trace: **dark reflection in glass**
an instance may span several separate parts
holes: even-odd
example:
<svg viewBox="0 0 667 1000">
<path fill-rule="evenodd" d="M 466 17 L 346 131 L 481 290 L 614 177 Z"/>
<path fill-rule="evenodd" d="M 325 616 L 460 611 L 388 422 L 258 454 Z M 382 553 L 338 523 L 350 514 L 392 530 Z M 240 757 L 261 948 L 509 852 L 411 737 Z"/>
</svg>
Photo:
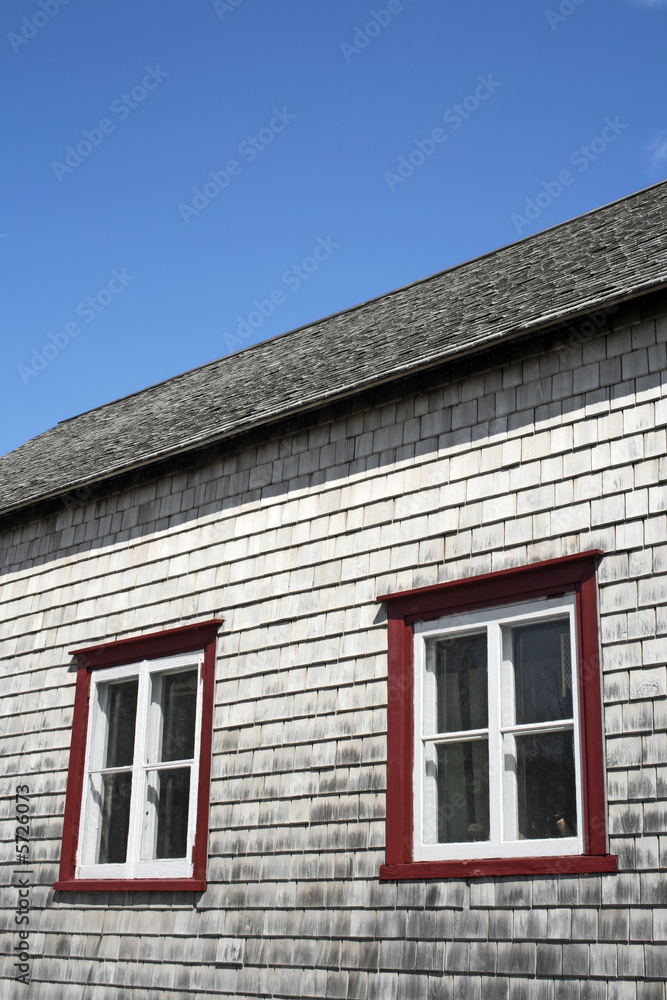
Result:
<svg viewBox="0 0 667 1000">
<path fill-rule="evenodd" d="M 516 736 L 516 769 L 517 775 L 519 836 L 527 839 L 552 838 L 577 835 L 576 789 L 575 778 L 573 732 L 569 729 L 561 732 Z"/>
<path fill-rule="evenodd" d="M 521 626 L 513 629 L 516 712 L 516 724 L 524 724 L 572 718 L 572 674 L 569 619 Z"/>
<path fill-rule="evenodd" d="M 489 773 L 487 740 L 475 740 L 437 745 L 438 830 L 438 843 L 453 843 L 489 840 Z"/>
<path fill-rule="evenodd" d="M 105 767 L 119 767 L 133 764 L 133 759 L 138 685 L 138 679 L 134 678 L 127 681 L 108 685 L 108 706 L 107 710 L 108 724 L 108 735 Z"/>
<path fill-rule="evenodd" d="M 157 771 L 157 784 L 158 796 L 157 819 L 156 858 L 181 858 L 186 856 L 190 784 L 190 767 Z"/>
<path fill-rule="evenodd" d="M 162 675 L 162 700 L 163 720 L 162 743 L 160 760 L 164 762 L 194 758 L 195 723 L 197 686 L 197 669 L 184 672 Z"/>
<path fill-rule="evenodd" d="M 485 632 L 478 634 L 435 640 L 435 667 L 437 690 L 437 732 L 455 732 L 473 729 L 485 729 L 488 723 L 487 639 Z"/>
<path fill-rule="evenodd" d="M 130 814 L 130 805 L 132 785 L 132 772 L 117 772 L 102 775 L 101 830 L 98 859 L 99 864 L 125 863 L 126 859 Z"/>
</svg>

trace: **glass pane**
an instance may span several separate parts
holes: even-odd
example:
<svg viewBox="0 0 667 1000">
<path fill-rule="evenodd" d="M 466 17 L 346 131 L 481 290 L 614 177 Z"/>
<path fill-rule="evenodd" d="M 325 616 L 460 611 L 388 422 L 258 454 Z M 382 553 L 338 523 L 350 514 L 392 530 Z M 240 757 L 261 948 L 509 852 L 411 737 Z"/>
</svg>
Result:
<svg viewBox="0 0 667 1000">
<path fill-rule="evenodd" d="M 180 768 L 148 772 L 147 799 L 144 827 L 142 838 L 142 858 L 148 860 L 164 858 L 182 858 L 186 856 L 189 807 L 190 781 L 190 767 Z"/>
<path fill-rule="evenodd" d="M 166 674 L 161 676 L 163 726 L 162 731 L 161 754 L 158 760 L 164 762 L 194 758 L 195 724 L 198 670 L 194 669 L 184 672 Z"/>
<path fill-rule="evenodd" d="M 539 623 L 513 628 L 513 645 L 516 709 L 516 724 L 522 724 L 573 718 L 572 693 L 572 672 L 569 618 L 556 621 Z"/>
<path fill-rule="evenodd" d="M 133 761 L 138 685 L 138 679 L 134 678 L 124 682 L 107 685 L 107 704 L 108 734 L 105 767 L 118 767 L 131 765 Z"/>
<path fill-rule="evenodd" d="M 93 799 L 101 808 L 101 821 L 99 846 L 97 862 L 101 864 L 122 863 L 126 862 L 128 832 L 129 828 L 132 781 L 132 772 L 116 772 L 118 773 L 98 775 L 98 783 L 101 778 L 101 803 L 100 792 L 93 791 Z"/>
<path fill-rule="evenodd" d="M 434 784 L 437 791 L 437 843 L 454 843 L 489 840 L 489 785 L 488 740 L 478 740 L 437 745 L 436 749 Z M 427 819 L 424 829 L 434 829 L 435 825 Z M 429 783 L 429 766 L 427 762 L 427 786 Z"/>
<path fill-rule="evenodd" d="M 567 730 L 562 732 L 516 736 L 516 771 L 517 791 L 518 839 L 556 838 L 577 835 L 577 820 L 573 730 Z"/>
<path fill-rule="evenodd" d="M 432 664 L 435 675 L 435 697 L 437 706 L 436 731 L 442 733 L 486 728 L 488 723 L 487 638 L 485 632 L 477 634 L 444 639 L 428 640 L 434 647 L 434 656 L 427 655 L 427 663 Z M 428 682 L 426 688 L 426 698 L 430 697 Z M 433 714 L 426 710 L 426 718 Z"/>
</svg>

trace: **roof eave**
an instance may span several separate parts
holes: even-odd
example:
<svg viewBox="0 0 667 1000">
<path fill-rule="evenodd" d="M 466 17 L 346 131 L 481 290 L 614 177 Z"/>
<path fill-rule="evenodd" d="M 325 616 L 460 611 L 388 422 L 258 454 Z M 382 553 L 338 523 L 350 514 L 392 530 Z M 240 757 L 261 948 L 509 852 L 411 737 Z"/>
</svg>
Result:
<svg viewBox="0 0 667 1000">
<path fill-rule="evenodd" d="M 37 493 L 20 502 L 0 508 L 0 517 L 29 508 L 39 503 L 54 499 L 128 473 L 220 443 L 256 429 L 284 420 L 412 375 L 427 371 L 449 361 L 483 352 L 491 347 L 528 335 L 564 325 L 584 318 L 600 308 L 610 309 L 646 295 L 667 289 L 667 282 L 662 281 L 655 284 L 645 283 L 608 297 L 598 297 L 579 304 L 576 310 L 563 310 L 543 315 L 535 322 L 499 335 L 490 334 L 462 347 L 456 346 L 438 352 L 437 356 L 416 363 L 400 365 L 381 378 L 369 377 L 326 394 L 262 416 L 255 420 L 243 421 L 212 435 L 192 438 L 178 447 L 154 452 L 135 462 L 109 468 L 94 476 L 71 481 L 57 490 Z"/>
</svg>

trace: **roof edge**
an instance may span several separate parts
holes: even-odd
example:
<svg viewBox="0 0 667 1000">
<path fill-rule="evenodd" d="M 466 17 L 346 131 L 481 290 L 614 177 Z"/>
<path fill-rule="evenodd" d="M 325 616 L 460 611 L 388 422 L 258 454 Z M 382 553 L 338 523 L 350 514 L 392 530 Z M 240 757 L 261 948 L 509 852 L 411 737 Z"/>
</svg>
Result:
<svg viewBox="0 0 667 1000">
<path fill-rule="evenodd" d="M 380 301 L 435 280 L 445 275 L 497 255 L 513 247 L 537 239 L 622 203 L 661 186 L 667 186 L 667 180 L 663 180 L 549 227 L 451 266 L 358 303 L 257 342 L 246 347 L 167 378 L 59 421 L 56 426 L 68 423 L 81 417 L 150 391 L 168 383 L 184 378 L 196 371 L 200 371 L 217 364 L 222 360 L 251 352 L 266 345 L 327 322 L 337 317 L 348 315 Z"/>
<path fill-rule="evenodd" d="M 73 481 L 63 488 L 44 493 L 38 493 L 19 503 L 0 508 L 0 518 L 29 508 L 41 502 L 45 502 L 155 464 L 177 458 L 234 438 L 263 426 L 267 426 L 362 393 L 375 387 L 389 384 L 410 376 L 419 374 L 460 358 L 481 354 L 486 350 L 523 336 L 557 329 L 570 322 L 583 318 L 603 306 L 609 308 L 667 290 L 667 281 L 651 286 L 641 286 L 627 294 L 606 299 L 602 297 L 591 301 L 584 308 L 556 315 L 495 338 L 490 337 L 464 349 L 453 348 L 438 354 L 437 358 L 412 366 L 403 366 L 379 379 L 370 377 L 365 381 L 304 403 L 231 428 L 205 438 L 193 439 L 177 448 L 154 453 L 141 460 L 123 466 L 111 467 L 95 476 Z"/>
</svg>

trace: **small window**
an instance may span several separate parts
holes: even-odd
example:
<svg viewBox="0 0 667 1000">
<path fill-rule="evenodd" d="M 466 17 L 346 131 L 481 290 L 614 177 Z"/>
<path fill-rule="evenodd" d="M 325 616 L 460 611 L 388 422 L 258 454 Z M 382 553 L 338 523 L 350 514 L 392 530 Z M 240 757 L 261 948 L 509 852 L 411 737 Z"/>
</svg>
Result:
<svg viewBox="0 0 667 1000">
<path fill-rule="evenodd" d="M 219 621 L 98 647 L 77 651 L 79 666 L 60 878 L 55 888 L 149 888 L 198 888 L 205 875 L 215 639 Z"/>
<path fill-rule="evenodd" d="M 190 876 L 196 814 L 202 681 L 200 677 L 202 653 L 154 660 L 95 672 L 92 678 L 90 700 L 89 744 L 80 832 L 81 856 L 78 871 L 81 878 L 186 877 Z"/>
<path fill-rule="evenodd" d="M 595 574 L 596 552 L 382 598 L 389 608 L 389 738 L 387 828 L 387 863 L 381 870 L 385 879 L 524 872 L 616 870 L 616 859 L 607 855 Z"/>
<path fill-rule="evenodd" d="M 491 612 L 474 612 L 415 625 L 415 753 L 413 777 L 416 794 L 414 841 L 415 860 L 469 857 L 472 843 L 491 857 L 582 853 L 581 831 L 582 793 L 578 711 L 572 672 L 575 637 L 574 597 L 513 606 Z"/>
</svg>

